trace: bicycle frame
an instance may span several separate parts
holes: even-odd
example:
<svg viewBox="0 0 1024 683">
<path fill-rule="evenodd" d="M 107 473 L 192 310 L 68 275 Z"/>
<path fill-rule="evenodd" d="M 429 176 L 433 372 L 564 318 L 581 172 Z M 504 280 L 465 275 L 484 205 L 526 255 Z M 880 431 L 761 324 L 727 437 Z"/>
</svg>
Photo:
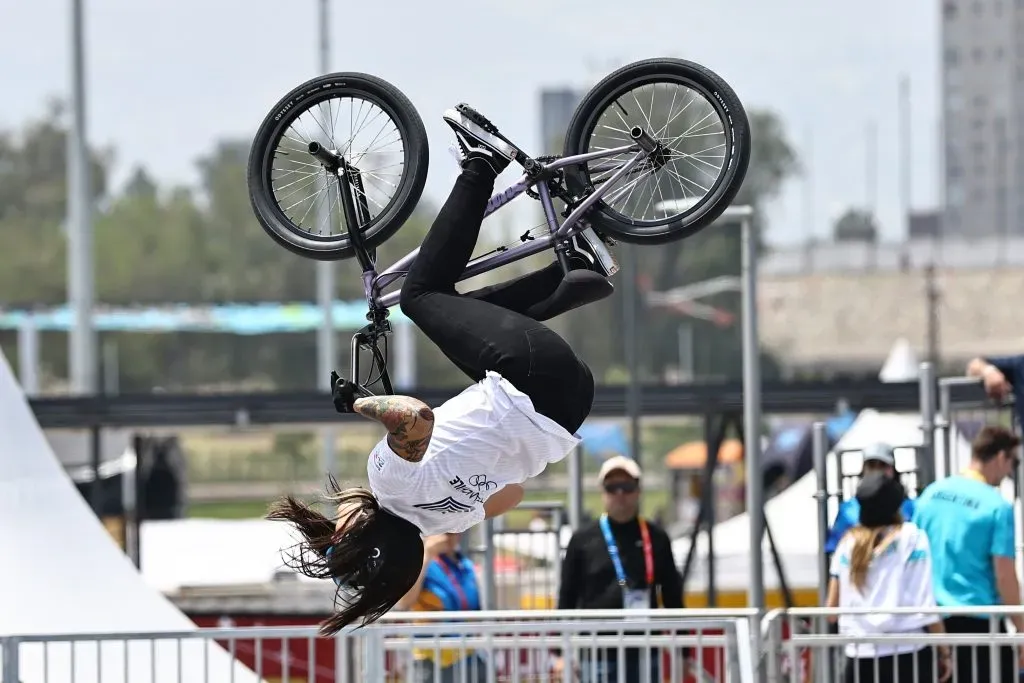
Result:
<svg viewBox="0 0 1024 683">
<path fill-rule="evenodd" d="M 562 243 L 587 227 L 582 216 L 609 193 L 609 188 L 626 175 L 654 149 L 654 141 L 637 128 L 630 133 L 636 142 L 620 147 L 567 157 L 543 164 L 523 155 L 518 159 L 527 170 L 517 182 L 492 196 L 486 207 L 484 218 L 495 213 L 532 187 L 536 186 L 549 230 L 548 234 L 510 247 L 503 251 L 478 257 L 468 263 L 459 281 L 488 272 L 549 249 L 555 249 L 561 259 L 565 248 Z M 351 367 L 352 381 L 359 382 L 359 351 L 365 348 L 372 352 L 376 363 L 380 364 L 380 381 L 389 395 L 393 392 L 384 357 L 377 346 L 378 340 L 390 333 L 389 309 L 399 303 L 400 290 L 384 294 L 383 290 L 404 278 L 418 255 L 419 247 L 381 271 L 377 270 L 375 259 L 364 245 L 360 231 L 349 228 L 348 233 L 357 258 L 362 268 L 363 287 L 369 310 L 367 316 L 370 323 L 352 336 Z M 628 153 L 635 153 L 634 157 L 618 168 L 603 184 L 574 207 L 564 221 L 559 222 L 548 183 L 550 173 L 566 167 Z M 357 169 L 351 169 L 342 158 L 337 176 L 340 186 L 341 203 L 347 226 L 361 225 L 360 216 L 366 216 L 366 207 L 356 205 L 353 199 L 352 184 L 359 185 L 360 181 Z M 628 185 L 615 192 L 620 195 Z M 610 168 L 593 169 L 599 172 Z"/>
</svg>

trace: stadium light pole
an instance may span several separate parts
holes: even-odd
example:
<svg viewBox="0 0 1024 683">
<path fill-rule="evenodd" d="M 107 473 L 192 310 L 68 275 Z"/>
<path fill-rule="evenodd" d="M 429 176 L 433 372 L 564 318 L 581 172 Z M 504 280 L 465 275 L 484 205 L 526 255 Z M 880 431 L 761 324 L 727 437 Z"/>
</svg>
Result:
<svg viewBox="0 0 1024 683">
<path fill-rule="evenodd" d="M 86 127 L 86 93 L 84 71 L 84 17 L 83 0 L 71 0 L 71 119 L 67 141 L 68 176 L 67 182 L 67 298 L 74 319 L 68 338 L 69 375 L 72 391 L 76 393 L 97 393 L 98 374 L 95 333 L 92 322 L 94 303 L 94 256 L 92 226 L 92 198 Z"/>
<path fill-rule="evenodd" d="M 317 386 L 323 391 L 330 391 L 330 374 L 336 359 L 333 307 L 335 290 L 335 278 L 334 263 L 330 261 L 316 261 L 316 283 L 318 303 L 323 317 L 318 333 L 318 343 Z M 329 0 L 318 0 L 319 46 L 319 70 L 323 74 L 329 71 Z M 322 431 L 323 445 L 322 468 L 325 473 L 334 474 L 335 467 L 334 438 L 334 430 L 329 427 Z M 330 186 L 325 171 L 325 181 L 326 195 L 321 201 L 319 221 L 331 222 L 330 199 Z"/>
<path fill-rule="evenodd" d="M 757 240 L 752 206 L 734 206 L 725 209 L 720 220 L 739 222 L 741 233 L 741 267 L 740 284 L 742 303 L 742 337 L 744 450 L 747 512 L 750 522 L 749 533 L 750 557 L 748 580 L 749 606 L 763 613 L 766 608 L 763 573 L 764 500 L 761 439 L 762 433 L 762 382 L 760 364 L 760 339 L 757 306 L 758 299 Z M 688 207 L 687 200 L 669 200 L 655 205 L 655 209 L 676 210 Z M 760 631 L 755 628 L 752 633 L 755 643 L 755 653 L 760 651 Z"/>
<path fill-rule="evenodd" d="M 641 383 L 638 347 L 638 336 L 639 317 L 637 307 L 638 290 L 637 281 L 639 271 L 636 245 L 625 243 L 624 264 L 623 316 L 624 320 L 624 353 L 629 380 L 626 389 L 626 411 L 629 424 L 631 456 L 640 465 L 642 460 L 641 403 Z"/>
</svg>

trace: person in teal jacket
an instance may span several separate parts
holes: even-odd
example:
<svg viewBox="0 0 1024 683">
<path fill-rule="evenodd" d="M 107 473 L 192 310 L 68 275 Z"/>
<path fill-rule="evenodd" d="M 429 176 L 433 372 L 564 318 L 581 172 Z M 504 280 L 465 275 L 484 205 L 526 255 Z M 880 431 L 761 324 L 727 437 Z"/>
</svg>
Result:
<svg viewBox="0 0 1024 683">
<path fill-rule="evenodd" d="M 825 549 L 826 555 L 831 555 L 846 532 L 859 523 L 860 506 L 856 498 L 851 498 L 841 503 L 837 513 L 836 519 L 827 535 Z M 891 477 L 897 477 L 893 447 L 883 443 L 875 443 L 863 448 L 863 464 L 862 477 L 872 472 L 882 472 Z M 901 507 L 901 512 L 904 520 L 911 520 L 913 516 L 915 500 L 906 496 Z"/>
</svg>

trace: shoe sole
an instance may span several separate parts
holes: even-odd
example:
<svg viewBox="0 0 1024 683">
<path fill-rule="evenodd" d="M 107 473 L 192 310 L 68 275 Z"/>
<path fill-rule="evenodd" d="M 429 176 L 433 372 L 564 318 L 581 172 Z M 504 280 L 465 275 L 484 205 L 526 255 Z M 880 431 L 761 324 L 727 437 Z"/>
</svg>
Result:
<svg viewBox="0 0 1024 683">
<path fill-rule="evenodd" d="M 456 130 L 456 135 L 465 135 L 474 138 L 481 145 L 485 147 L 497 156 L 506 160 L 506 162 L 511 162 L 514 158 L 515 150 L 507 148 L 501 140 L 490 141 L 484 136 L 491 135 L 471 121 L 462 121 L 447 114 L 444 117 L 445 121 Z"/>
<path fill-rule="evenodd" d="M 480 127 L 482 131 L 493 136 L 510 147 L 512 153 L 510 158 L 516 159 L 520 153 L 517 145 L 511 142 L 508 138 L 501 134 L 497 128 L 492 122 L 479 112 L 467 104 L 461 103 L 455 107 L 455 110 L 461 114 L 470 122 Z"/>
</svg>

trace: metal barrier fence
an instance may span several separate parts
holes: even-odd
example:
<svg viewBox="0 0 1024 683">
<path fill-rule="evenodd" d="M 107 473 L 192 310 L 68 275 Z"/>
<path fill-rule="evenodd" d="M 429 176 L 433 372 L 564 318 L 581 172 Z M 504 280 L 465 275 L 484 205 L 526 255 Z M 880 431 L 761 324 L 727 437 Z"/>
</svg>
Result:
<svg viewBox="0 0 1024 683">
<path fill-rule="evenodd" d="M 536 502 L 525 502 L 517 509 L 533 511 L 534 515 L 529 525 L 523 528 L 504 525 L 504 519 L 488 520 L 479 526 L 479 542 L 466 548 L 481 570 L 482 607 L 488 610 L 553 609 L 556 605 L 563 555 L 563 528 L 567 522 L 567 513 L 562 503 Z"/>
<path fill-rule="evenodd" d="M 954 473 L 966 465 L 970 457 L 970 450 L 966 447 L 984 424 L 1000 424 L 1014 429 L 1020 434 L 1020 427 L 1014 413 L 1012 403 L 997 403 L 986 396 L 980 379 L 968 377 L 949 377 L 940 379 L 938 383 L 938 412 L 936 422 L 937 439 L 943 444 L 942 454 L 943 476 Z"/>
<path fill-rule="evenodd" d="M 897 468 L 902 482 L 912 497 L 921 491 L 931 480 L 943 478 L 960 471 L 970 463 L 970 441 L 985 424 L 1011 426 L 1020 434 L 1020 427 L 1011 403 L 998 404 L 986 397 L 980 378 L 958 377 L 935 378 L 934 370 L 930 363 L 922 363 L 920 369 L 920 385 L 921 405 L 920 437 L 913 443 L 890 443 L 896 451 Z M 828 530 L 835 519 L 840 504 L 853 496 L 861 474 L 862 458 L 856 456 L 860 450 L 832 449 L 827 438 L 825 423 L 814 423 L 813 458 L 817 481 L 815 496 L 818 502 L 819 542 L 824 549 Z M 1019 482 L 1024 482 L 1024 461 L 1022 461 L 1013 481 L 1005 481 L 1001 489 L 1009 500 L 1020 498 Z M 827 580 L 827 559 L 823 551 L 819 563 L 819 593 L 823 604 Z M 1024 507 L 1019 507 L 1017 525 L 1024 529 Z M 835 453 L 835 468 L 829 471 L 828 454 Z M 1024 554 L 1024 547 L 1018 542 L 1018 556 Z"/>
<path fill-rule="evenodd" d="M 1001 681 L 1018 681 L 1024 669 L 1020 666 L 1024 649 L 1024 633 L 1008 633 L 1002 622 L 1011 615 L 1024 614 L 1024 607 L 951 608 L 903 608 L 896 610 L 842 610 L 819 608 L 806 608 L 772 611 L 766 616 L 761 629 L 767 641 L 765 674 L 769 683 L 854 683 L 910 681 L 917 683 L 948 681 L 952 683 L 995 683 Z M 857 636 L 835 634 L 828 627 L 831 619 L 861 615 L 933 615 L 943 620 L 950 618 L 978 617 L 979 613 L 985 616 L 976 620 L 977 632 L 965 633 L 961 623 L 956 633 L 929 633 L 923 628 L 915 632 Z M 948 651 L 950 658 L 943 657 L 942 650 Z"/>
<path fill-rule="evenodd" d="M 637 675 L 628 679 L 649 683 L 664 681 L 754 683 L 751 638 L 757 615 L 756 610 L 640 610 L 626 614 L 619 610 L 551 611 L 530 610 L 493 613 L 418 613 L 412 622 L 406 614 L 389 615 L 371 627 L 347 632 L 333 639 L 317 638 L 315 628 L 233 628 L 154 633 L 76 634 L 0 638 L 2 683 L 265 683 L 434 682 L 489 683 L 577 681 L 600 683 L 624 681 L 631 666 Z"/>
</svg>

